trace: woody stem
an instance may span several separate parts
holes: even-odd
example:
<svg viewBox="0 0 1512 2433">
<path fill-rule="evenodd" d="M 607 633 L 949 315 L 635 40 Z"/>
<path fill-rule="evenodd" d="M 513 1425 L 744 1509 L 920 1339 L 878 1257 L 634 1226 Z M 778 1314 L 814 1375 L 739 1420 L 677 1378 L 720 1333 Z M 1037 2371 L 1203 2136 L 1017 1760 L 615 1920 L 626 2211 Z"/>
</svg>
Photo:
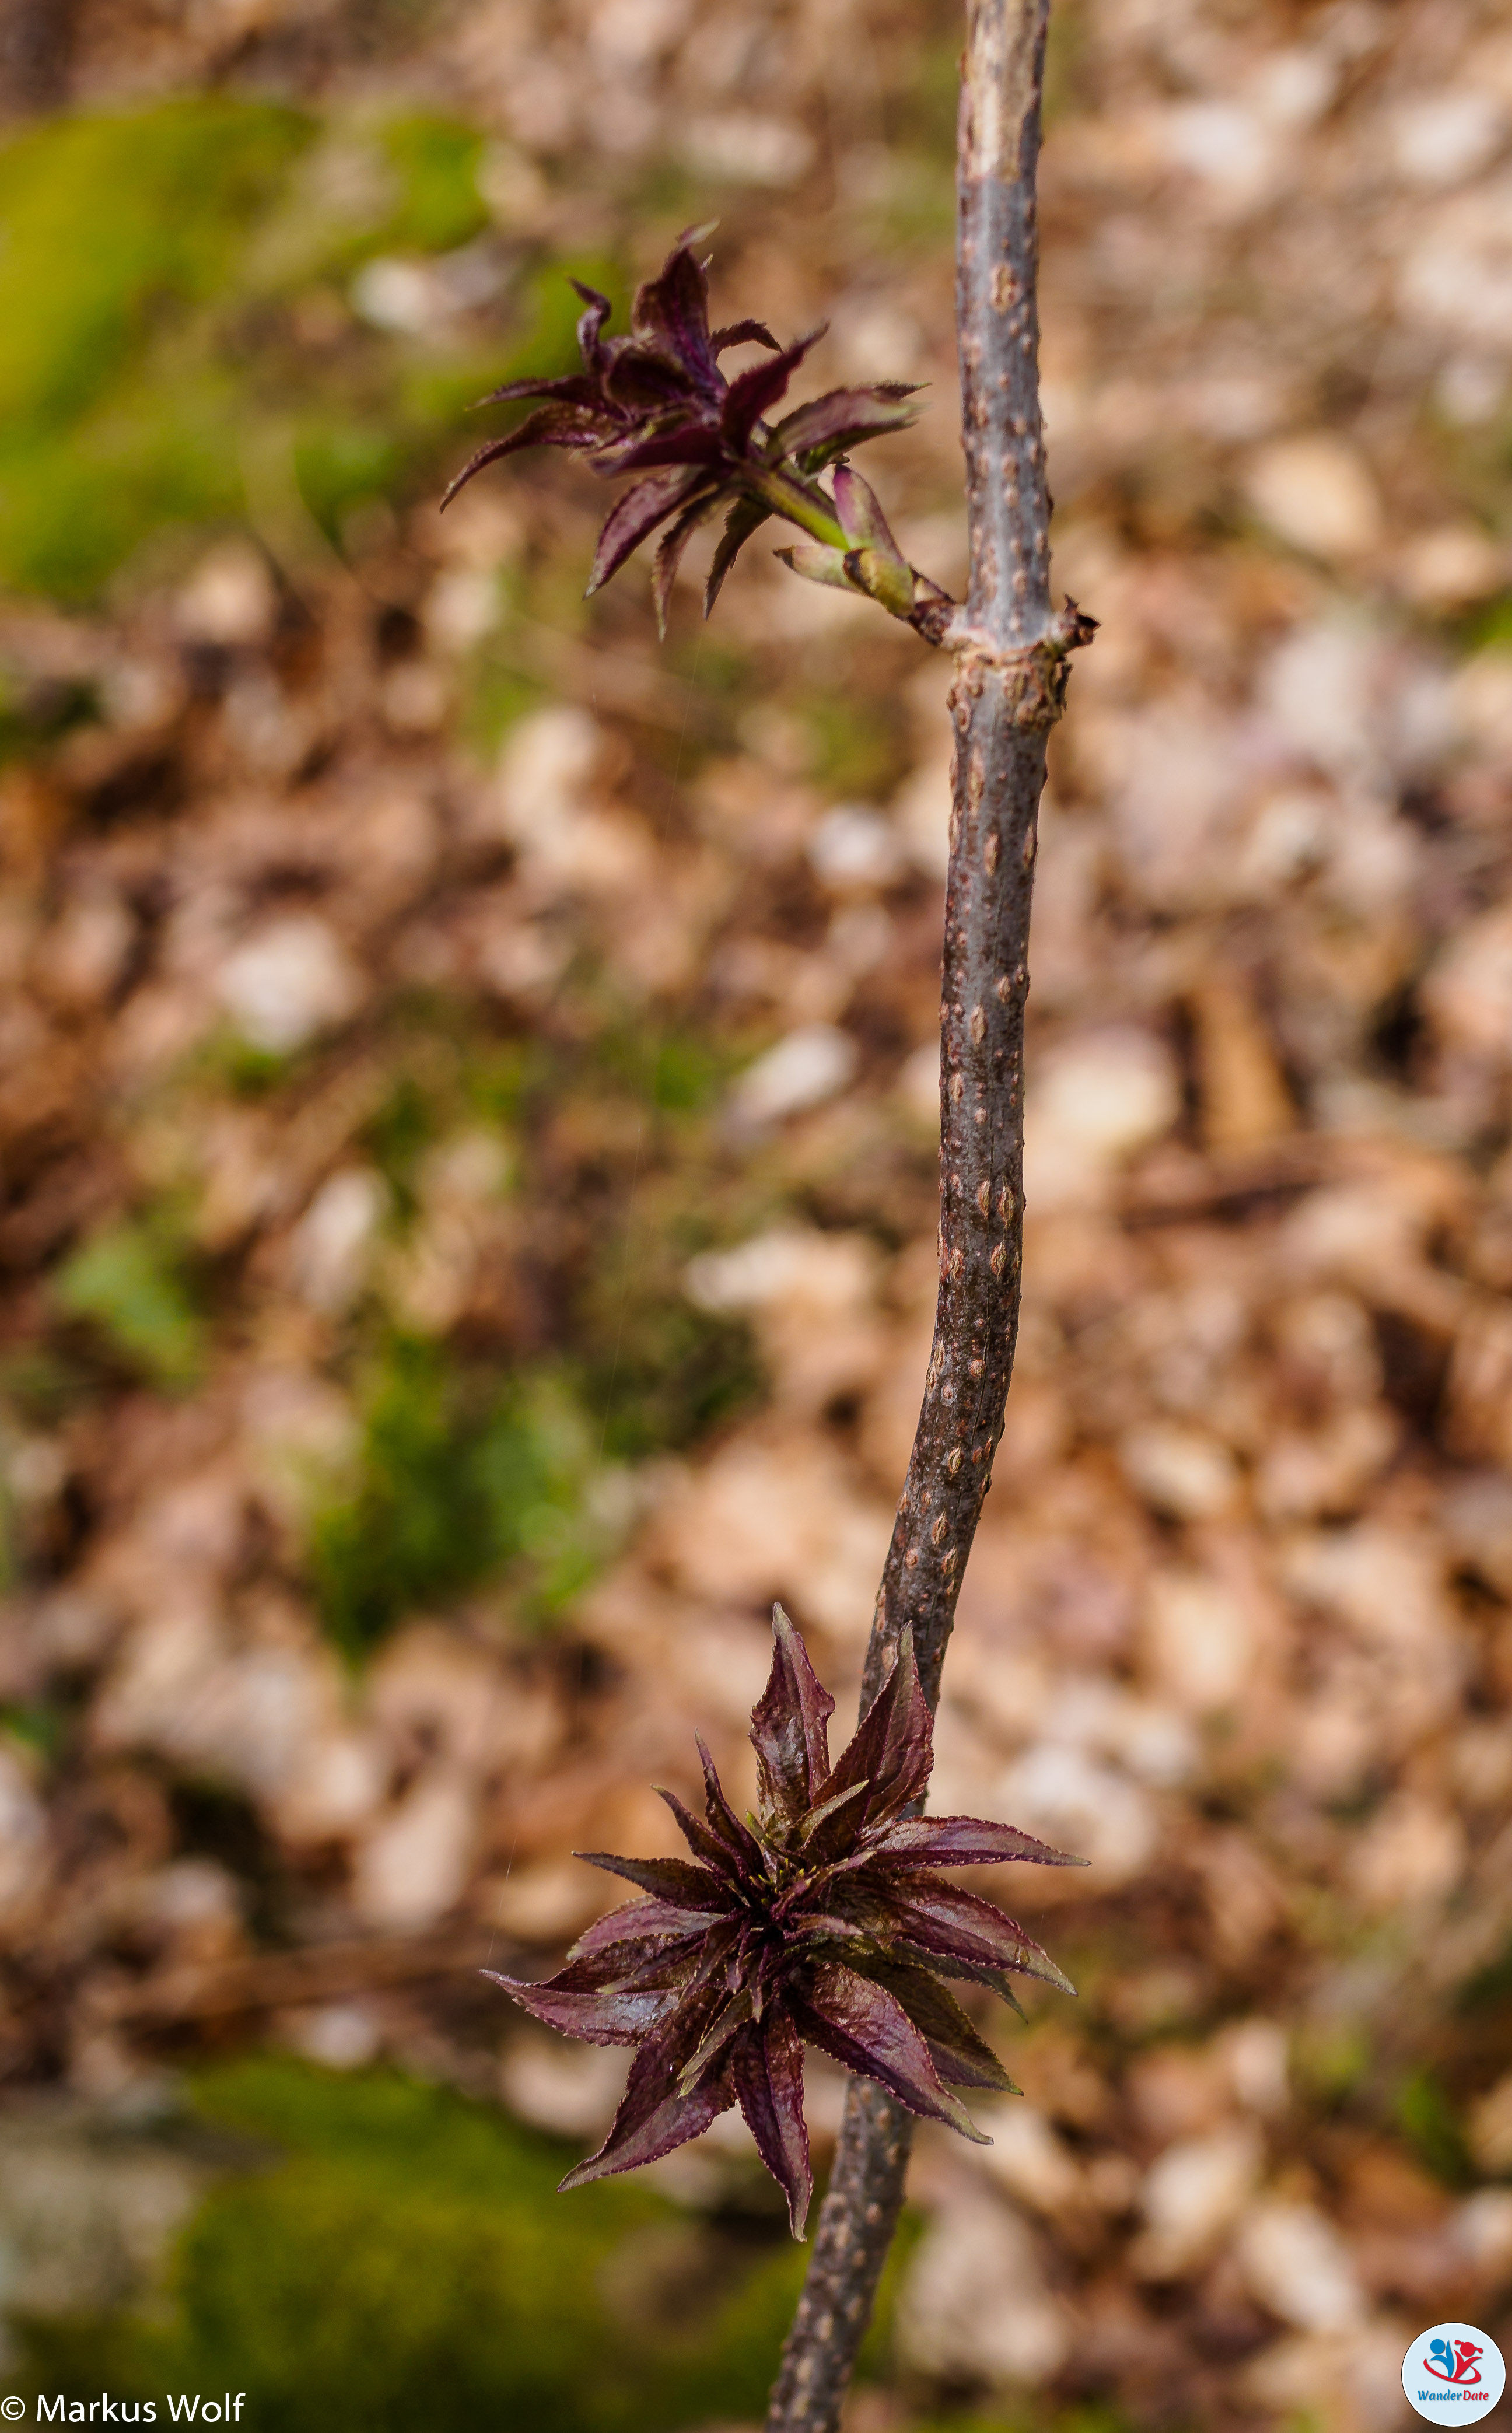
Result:
<svg viewBox="0 0 1512 2433">
<path fill-rule="evenodd" d="M 1022 1235 L 1023 1041 L 1031 883 L 1048 732 L 1062 705 L 1065 652 L 1089 637 L 1074 615 L 1052 616 L 1048 585 L 1048 509 L 1038 386 L 1036 182 L 1047 0 L 969 0 L 958 142 L 957 306 L 971 558 L 967 616 L 950 703 L 956 740 L 945 912 L 942 1030 L 940 1268 L 935 1332 L 921 1412 L 875 1608 L 861 1692 L 864 1713 L 904 1628 L 911 1625 L 920 1676 L 931 1707 L 1003 1421 L 1018 1323 Z M 829 2188 L 819 2215 L 808 2272 L 771 2403 L 766 2433 L 834 2433 L 903 2200 L 912 2117 L 873 2084 L 851 2080 Z"/>
</svg>

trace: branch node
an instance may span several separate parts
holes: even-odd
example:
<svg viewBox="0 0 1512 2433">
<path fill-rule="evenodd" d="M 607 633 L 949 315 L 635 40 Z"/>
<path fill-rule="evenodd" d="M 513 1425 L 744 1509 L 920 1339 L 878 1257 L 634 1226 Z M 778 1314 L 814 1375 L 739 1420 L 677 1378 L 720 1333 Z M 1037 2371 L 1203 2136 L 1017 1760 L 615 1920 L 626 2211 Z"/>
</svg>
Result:
<svg viewBox="0 0 1512 2433">
<path fill-rule="evenodd" d="M 1064 709 L 1069 653 L 1091 643 L 1098 623 L 1069 598 L 1043 636 L 1031 643 L 1005 646 L 983 628 L 954 620 L 942 635 L 943 646 L 957 655 L 959 672 L 952 691 L 952 706 L 960 695 L 978 696 L 990 672 L 999 676 L 1011 700 L 1013 725 L 1022 729 L 1049 728 Z"/>
</svg>

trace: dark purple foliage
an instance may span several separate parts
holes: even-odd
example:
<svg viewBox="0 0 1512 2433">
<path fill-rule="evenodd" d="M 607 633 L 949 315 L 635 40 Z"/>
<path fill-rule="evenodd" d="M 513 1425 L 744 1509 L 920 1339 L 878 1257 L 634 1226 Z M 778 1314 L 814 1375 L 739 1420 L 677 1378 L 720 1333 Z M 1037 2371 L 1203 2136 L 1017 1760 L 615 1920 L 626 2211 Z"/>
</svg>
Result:
<svg viewBox="0 0 1512 2433">
<path fill-rule="evenodd" d="M 542 2021 L 586 2041 L 637 2047 L 625 2095 L 604 2146 L 563 2181 L 564 2189 L 659 2158 L 739 2101 L 763 2160 L 785 2191 L 794 2236 L 802 2236 L 813 2185 L 804 2117 L 801 2046 L 806 2041 L 882 2085 L 909 2107 L 985 2143 L 952 2088 L 1012 2089 L 1011 2081 L 941 1978 L 985 1982 L 1012 2001 L 1010 1971 L 1074 1990 L 1042 1948 L 994 1905 L 941 1880 L 934 1870 L 1012 1860 L 1080 1864 L 1015 1828 L 976 1819 L 908 1815 L 927 1789 L 933 1733 L 909 1636 L 853 1739 L 832 1766 L 826 1730 L 835 1705 L 814 1674 L 799 1633 L 778 1607 L 772 1676 L 752 1715 L 760 1807 L 748 1823 L 734 1814 L 701 1741 L 706 1796 L 704 1821 L 664 1791 L 694 1860 L 636 1860 L 588 1852 L 586 1862 L 626 1878 L 650 1897 L 604 1915 L 578 1942 L 559 1974 L 541 1984 L 494 1977 L 520 2005 Z"/>
<path fill-rule="evenodd" d="M 789 511 L 773 496 L 773 478 L 788 482 L 790 502 L 833 513 L 831 502 L 810 478 L 866 438 L 906 427 L 914 417 L 911 384 L 891 383 L 839 390 L 799 408 L 773 429 L 764 420 L 822 330 L 783 349 L 762 322 L 747 319 L 709 331 L 706 272 L 692 248 L 710 231 L 697 227 L 680 237 L 656 279 L 643 283 L 634 298 L 629 334 L 604 337 L 608 299 L 574 281 L 586 308 L 577 327 L 585 370 L 563 378 L 509 382 L 483 402 L 545 400 L 510 433 L 480 449 L 450 485 L 443 506 L 484 467 L 529 446 L 547 445 L 581 452 L 602 475 L 642 475 L 616 502 L 599 538 L 587 590 L 596 591 L 643 539 L 669 524 L 654 564 L 654 599 L 661 625 L 683 549 L 695 529 L 722 507 L 729 514 L 706 595 L 705 614 L 743 541 L 773 514 Z M 761 345 L 771 355 L 727 382 L 718 364 L 723 350 L 745 342 Z"/>
</svg>

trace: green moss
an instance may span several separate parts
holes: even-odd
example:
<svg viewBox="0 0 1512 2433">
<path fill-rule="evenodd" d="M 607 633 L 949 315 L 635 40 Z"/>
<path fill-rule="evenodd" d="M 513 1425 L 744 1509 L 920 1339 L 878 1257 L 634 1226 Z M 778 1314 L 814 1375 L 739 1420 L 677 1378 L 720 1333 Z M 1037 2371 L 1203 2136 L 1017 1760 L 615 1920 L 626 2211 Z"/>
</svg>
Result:
<svg viewBox="0 0 1512 2433">
<path fill-rule="evenodd" d="M 76 417 L 96 400 L 158 318 L 210 298 L 228 276 L 232 250 L 249 215 L 270 199 L 312 130 L 309 120 L 286 109 L 210 97 L 172 101 L 145 111 L 76 117 L 28 129 L 0 149 L 0 424 L 12 447 L 18 434 Z"/>
<path fill-rule="evenodd" d="M 56 1428 L 88 1397 L 89 1380 L 80 1366 L 49 1344 L 36 1343 L 20 1348 L 0 1361 L 0 1395 L 27 1424 L 44 1429 Z"/>
<path fill-rule="evenodd" d="M 266 1097 L 287 1083 L 308 1061 L 297 1052 L 283 1052 L 259 1047 L 228 1025 L 203 1043 L 186 1068 L 195 1080 L 223 1089 L 233 1097 L 255 1102 Z"/>
<path fill-rule="evenodd" d="M 383 1101 L 364 1131 L 365 1144 L 390 1187 L 401 1216 L 408 1218 L 416 1210 L 415 1174 L 420 1156 L 438 1135 L 440 1114 L 435 1097 L 414 1070 L 399 1071 Z"/>
<path fill-rule="evenodd" d="M 612 1081 L 644 1098 L 663 1114 L 706 1114 L 741 1065 L 741 1057 L 735 1049 L 711 1038 L 706 1031 L 687 1029 L 659 1031 L 612 1024 L 601 1033 L 594 1046 L 595 1063 Z"/>
<path fill-rule="evenodd" d="M 391 119 L 382 130 L 382 148 L 399 178 L 401 198 L 384 233 L 385 241 L 431 253 L 459 247 L 479 234 L 488 222 L 476 177 L 484 150 L 484 140 L 475 129 L 433 114 L 415 113 Z"/>
<path fill-rule="evenodd" d="M 97 715 L 97 698 L 93 688 L 82 682 L 60 680 L 28 681 L 14 671 L 0 667 L 0 763 L 25 757 L 59 740 L 72 729 L 92 721 Z M 4 501 L 0 498 L 0 515 L 4 514 Z"/>
<path fill-rule="evenodd" d="M 161 1231 L 147 1223 L 123 1223 L 98 1233 L 71 1255 L 52 1279 L 53 1298 L 63 1314 L 92 1323 L 127 1364 L 161 1386 L 180 1388 L 194 1384 L 202 1372 L 206 1350 L 204 1322 L 193 1300 L 185 1273 Z"/>
<path fill-rule="evenodd" d="M 42 124 L 0 148 L 0 576 L 72 597 L 91 590 L 154 525 L 231 512 L 240 500 L 240 480 L 227 440 L 228 383 L 197 348 L 183 361 L 186 330 L 228 283 L 246 223 L 274 195 L 310 134 L 310 121 L 285 109 L 211 96 Z"/>
<path fill-rule="evenodd" d="M 43 1699 L 0 1706 L 0 1729 L 49 1765 L 60 1752 L 67 1728 L 68 1718 L 62 1707 L 55 1701 Z"/>
<path fill-rule="evenodd" d="M 329 539 L 335 539 L 347 517 L 362 502 L 389 494 L 399 486 L 407 453 L 402 434 L 381 422 L 349 422 L 338 415 L 321 415 L 305 419 L 296 436 L 293 452 L 295 473 L 302 500 Z"/>
<path fill-rule="evenodd" d="M 612 327 L 625 328 L 629 295 L 623 275 L 611 257 L 596 252 L 564 256 L 534 271 L 523 291 L 521 319 L 532 333 L 513 356 L 509 378 L 548 377 L 561 370 L 581 367 L 575 330 L 584 306 L 569 282 L 573 278 L 607 296 L 612 306 Z"/>
<path fill-rule="evenodd" d="M 1397 2121 L 1429 2169 L 1448 2186 L 1460 2188 L 1472 2185 L 1475 2175 L 1462 2122 L 1442 2083 L 1431 2069 L 1421 2068 L 1411 2074 L 1398 2090 L 1393 2107 Z"/>
<path fill-rule="evenodd" d="M 246 2390 L 246 2420 L 297 2433 L 358 2424 L 368 2433 L 461 2433 L 486 2423 L 547 2433 L 654 2433 L 759 2414 L 806 2257 L 785 2238 L 754 2245 L 706 2239 L 654 2190 L 620 2181 L 559 2199 L 553 2191 L 569 2154 L 451 2095 L 382 2071 L 343 2078 L 269 2058 L 221 2068 L 197 2082 L 195 2107 L 221 2129 L 267 2143 L 267 2166 L 227 2181 L 203 2204 L 178 2244 L 164 2305 L 146 2313 L 29 2328 L 26 2361 L 40 2387 L 74 2393 Z"/>
<path fill-rule="evenodd" d="M 1352 2019 L 1317 2022 L 1299 2033 L 1294 2044 L 1294 2060 L 1299 2079 L 1315 2101 L 1327 2108 L 1344 2103 L 1368 2075 L 1373 2057 L 1370 2040 L 1363 2026 Z"/>
<path fill-rule="evenodd" d="M 584 1402 L 602 1415 L 604 1450 L 612 1458 L 636 1461 L 664 1451 L 685 1449 L 732 1419 L 758 1396 L 765 1382 L 750 1329 L 742 1319 L 704 1312 L 693 1306 L 674 1280 L 660 1293 L 648 1289 L 646 1277 L 622 1274 L 617 1301 L 613 1272 L 595 1280 L 588 1305 L 603 1313 L 604 1332 L 584 1329 L 590 1349 L 584 1358 Z"/>
<path fill-rule="evenodd" d="M 833 792 L 868 796 L 884 793 L 906 773 L 907 750 L 903 706 L 896 701 L 840 691 L 811 695 L 800 707 L 808 735 L 810 773 L 815 781 Z"/>
<path fill-rule="evenodd" d="M 233 386 L 212 371 L 197 367 L 178 387 L 130 375 L 97 408 L 45 434 L 0 446 L 0 575 L 10 584 L 73 600 L 91 596 L 150 533 L 167 526 L 207 523 L 237 516 L 242 508 L 242 482 L 229 422 L 236 402 Z"/>
<path fill-rule="evenodd" d="M 365 1399 L 364 1435 L 357 1478 L 352 1490 L 314 1513 L 308 1559 L 328 1628 L 353 1654 L 372 1645 L 401 1616 L 461 1592 L 486 1578 L 511 1574 L 523 1609 L 544 1620 L 562 1608 L 586 1583 L 598 1564 L 602 1537 L 585 1505 L 598 1446 L 587 1422 L 561 1379 L 542 1370 L 518 1373 L 502 1385 L 469 1373 L 440 1344 L 395 1334 L 376 1359 Z"/>
<path fill-rule="evenodd" d="M 960 33 L 952 23 L 919 40 L 913 50 L 907 77 L 899 79 L 889 104 L 890 134 L 894 145 L 916 148 L 954 174 L 960 86 Z"/>
<path fill-rule="evenodd" d="M 1063 0 L 1052 10 L 1047 30 L 1044 90 L 1043 117 L 1045 128 L 1050 128 L 1083 103 L 1083 72 L 1087 47 L 1087 30 L 1084 14 L 1077 0 Z"/>
<path fill-rule="evenodd" d="M 1484 650 L 1505 651 L 1512 647 L 1512 593 L 1504 593 L 1476 607 L 1460 621 L 1456 638 L 1467 656 Z"/>
<path fill-rule="evenodd" d="M 480 758 L 489 762 L 496 756 L 506 733 L 518 720 L 550 699 L 548 689 L 538 679 L 491 655 L 480 657 L 463 708 L 462 728 L 466 740 Z"/>
<path fill-rule="evenodd" d="M 265 103 L 198 94 L 144 108 L 44 121 L 0 147 L 0 583 L 84 600 L 157 531 L 242 518 L 247 469 L 273 455 L 289 464 L 311 513 L 332 538 L 354 505 L 433 481 L 465 406 L 503 375 L 568 367 L 577 304 L 559 270 L 534 263 L 509 310 L 515 343 L 479 357 L 477 341 L 411 340 L 348 324 L 340 343 L 341 293 L 359 264 L 380 251 L 448 252 L 477 237 L 488 221 L 476 179 L 484 141 L 475 128 L 428 112 L 404 112 L 323 132 L 314 117 Z M 301 336 L 300 304 L 314 295 L 326 338 Z M 604 278 L 598 261 L 571 265 Z"/>
<path fill-rule="evenodd" d="M 364 1129 L 363 1143 L 390 1187 L 402 1221 L 408 1221 L 416 1208 L 416 1168 L 425 1150 L 449 1132 L 470 1122 L 506 1132 L 516 1122 L 524 1097 L 543 1061 L 540 1046 L 532 1042 L 488 1040 L 471 1033 L 454 1004 L 415 992 L 394 1008 L 392 1081 L 384 1099 Z"/>
</svg>

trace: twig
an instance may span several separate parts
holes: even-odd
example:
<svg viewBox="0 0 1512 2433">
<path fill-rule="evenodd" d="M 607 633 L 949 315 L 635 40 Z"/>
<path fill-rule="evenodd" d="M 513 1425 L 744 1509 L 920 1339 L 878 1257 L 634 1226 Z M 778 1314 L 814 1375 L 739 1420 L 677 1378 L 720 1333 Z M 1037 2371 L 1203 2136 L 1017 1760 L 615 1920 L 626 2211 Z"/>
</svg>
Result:
<svg viewBox="0 0 1512 2433">
<path fill-rule="evenodd" d="M 397 1936 L 311 1947 L 280 1953 L 254 1953 L 206 1964 L 178 1965 L 107 1993 L 100 2007 L 113 2022 L 163 2027 L 320 2002 L 433 1979 L 453 1980 L 497 1956 L 499 1937 L 464 1928 L 418 1937 Z"/>
<path fill-rule="evenodd" d="M 903 1627 L 911 1625 L 920 1673 L 931 1706 L 1003 1420 L 1017 1330 L 1022 1247 L 1023 1036 L 1031 885 L 1047 734 L 1063 704 L 1066 652 L 1090 639 L 1093 624 L 1071 605 L 1055 615 L 1048 591 L 1048 499 L 1039 403 L 1035 186 L 1048 0 L 970 0 L 958 146 L 958 311 L 971 555 L 969 601 L 941 638 L 960 655 L 950 702 L 956 735 L 942 1005 L 942 1205 L 937 1319 L 922 1409 L 877 1601 L 861 1691 L 865 1710 Z M 813 2256 L 771 2405 L 767 2433 L 833 2433 L 902 2203 L 913 2119 L 869 2082 L 851 2080 L 830 2186 L 816 2226 Z"/>
</svg>

